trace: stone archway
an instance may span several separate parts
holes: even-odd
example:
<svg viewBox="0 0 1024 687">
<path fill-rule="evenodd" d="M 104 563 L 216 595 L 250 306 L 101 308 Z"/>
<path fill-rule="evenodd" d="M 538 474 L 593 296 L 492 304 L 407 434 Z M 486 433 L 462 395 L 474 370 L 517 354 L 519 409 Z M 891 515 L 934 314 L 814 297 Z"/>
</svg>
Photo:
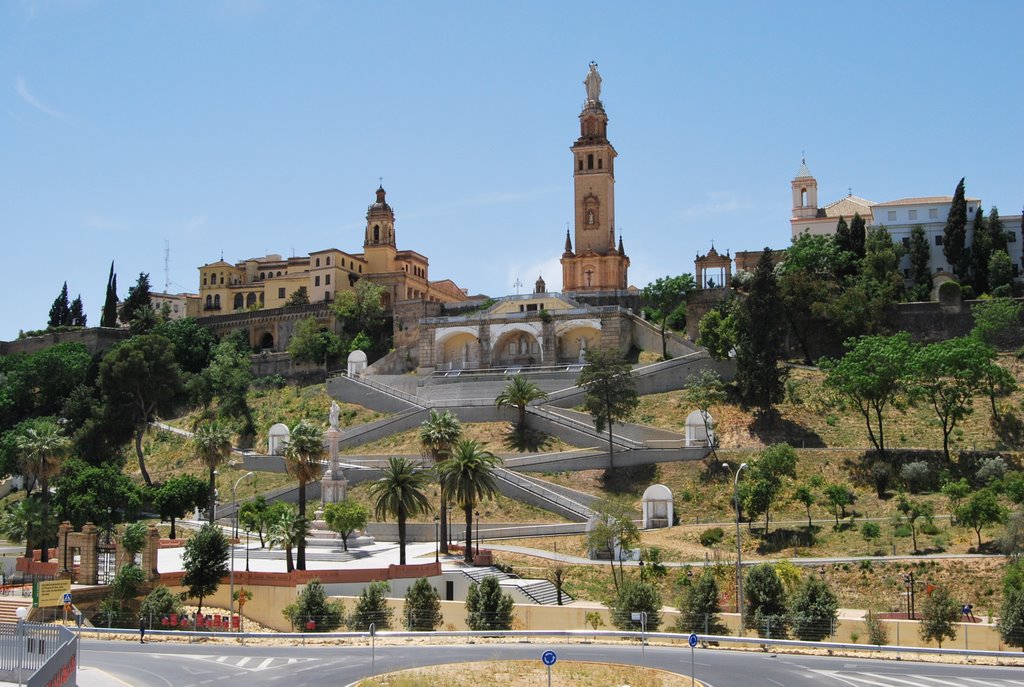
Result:
<svg viewBox="0 0 1024 687">
<path fill-rule="evenodd" d="M 543 363 L 543 348 L 542 343 L 534 333 L 524 329 L 513 329 L 502 334 L 496 339 L 492 349 L 492 364 L 501 365 L 530 365 Z"/>
<path fill-rule="evenodd" d="M 465 327 L 453 327 L 437 332 L 435 340 L 435 360 L 439 369 L 474 369 L 482 366 L 480 342 L 475 328 Z"/>
<path fill-rule="evenodd" d="M 273 349 L 274 345 L 274 338 L 272 332 L 264 332 L 259 339 L 259 344 L 260 348 L 264 350 L 268 350 Z"/>
<path fill-rule="evenodd" d="M 587 350 L 599 348 L 601 344 L 602 328 L 599 320 L 574 320 L 556 323 L 555 332 L 557 339 L 557 355 L 560 362 L 583 362 L 583 358 Z"/>
</svg>

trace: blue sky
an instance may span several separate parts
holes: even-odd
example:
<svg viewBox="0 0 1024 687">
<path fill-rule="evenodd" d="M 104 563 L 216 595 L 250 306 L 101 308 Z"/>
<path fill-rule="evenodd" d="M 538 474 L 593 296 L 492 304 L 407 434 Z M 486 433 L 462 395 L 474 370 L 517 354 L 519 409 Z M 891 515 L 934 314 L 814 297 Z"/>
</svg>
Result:
<svg viewBox="0 0 1024 687">
<path fill-rule="evenodd" d="M 164 242 L 170 242 L 170 290 L 196 290 L 199 264 L 274 253 L 299 254 L 328 247 L 360 252 L 365 212 L 381 175 L 396 213 L 398 245 L 429 255 L 432 279 L 449 277 L 472 292 L 503 295 L 543 274 L 551 290 L 561 288 L 558 260 L 572 211 L 571 143 L 576 139 L 587 63 L 599 62 L 611 140 L 616 148 L 616 218 L 632 261 L 630 282 L 641 287 L 658 276 L 692 271 L 697 252 L 785 247 L 789 242 L 790 182 L 804 150 L 824 204 L 848 192 L 878 201 L 908 196 L 950 194 L 962 175 L 969 194 L 1014 215 L 1024 206 L 1024 62 L 1021 36 L 1024 2 L 745 3 L 673 2 L 335 2 L 235 0 L 196 2 L 0 1 L 0 225 L 4 246 L 2 340 L 42 325 L 64 279 L 83 298 L 91 323 L 97 324 L 110 260 L 115 260 L 121 297 L 140 271 L 149 272 L 155 289 L 164 288 Z"/>
</svg>

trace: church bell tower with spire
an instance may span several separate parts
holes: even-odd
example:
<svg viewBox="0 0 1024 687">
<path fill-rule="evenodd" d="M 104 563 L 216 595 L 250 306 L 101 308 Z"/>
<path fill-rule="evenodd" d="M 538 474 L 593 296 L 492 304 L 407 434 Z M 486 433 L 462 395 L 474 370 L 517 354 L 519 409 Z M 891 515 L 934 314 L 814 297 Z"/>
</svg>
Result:
<svg viewBox="0 0 1024 687">
<path fill-rule="evenodd" d="M 600 98 L 601 80 L 596 63 L 591 62 L 585 81 L 586 97 L 580 116 L 580 136 L 571 148 L 573 159 L 574 189 L 575 252 L 567 231 L 565 251 L 561 259 L 563 270 L 563 292 L 579 292 L 619 291 L 626 289 L 629 260 L 623 251 L 621 236 L 616 246 L 614 203 L 614 161 L 617 154 L 607 137 L 608 118 Z"/>
</svg>

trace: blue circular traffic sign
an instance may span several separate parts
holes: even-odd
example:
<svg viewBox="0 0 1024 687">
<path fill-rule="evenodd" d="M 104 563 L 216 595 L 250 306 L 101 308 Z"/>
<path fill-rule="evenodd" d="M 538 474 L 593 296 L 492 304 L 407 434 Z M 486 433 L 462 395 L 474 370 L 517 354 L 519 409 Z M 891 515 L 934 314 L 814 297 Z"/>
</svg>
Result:
<svg viewBox="0 0 1024 687">
<path fill-rule="evenodd" d="M 688 638 L 688 643 L 691 648 L 696 647 L 698 641 L 698 637 L 695 633 L 691 633 Z"/>
<path fill-rule="evenodd" d="M 551 666 L 556 663 L 557 657 L 555 652 L 549 650 L 543 653 L 541 659 L 545 666 Z"/>
</svg>

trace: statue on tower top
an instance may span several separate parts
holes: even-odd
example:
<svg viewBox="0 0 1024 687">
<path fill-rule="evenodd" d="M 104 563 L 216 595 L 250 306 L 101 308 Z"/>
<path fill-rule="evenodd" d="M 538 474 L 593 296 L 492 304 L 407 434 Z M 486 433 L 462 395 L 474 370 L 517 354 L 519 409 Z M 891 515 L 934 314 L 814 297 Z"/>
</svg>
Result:
<svg viewBox="0 0 1024 687">
<path fill-rule="evenodd" d="M 591 61 L 589 65 L 589 72 L 583 82 L 586 88 L 587 96 L 588 101 L 600 102 L 600 91 L 602 78 L 597 70 L 597 62 Z"/>
</svg>

